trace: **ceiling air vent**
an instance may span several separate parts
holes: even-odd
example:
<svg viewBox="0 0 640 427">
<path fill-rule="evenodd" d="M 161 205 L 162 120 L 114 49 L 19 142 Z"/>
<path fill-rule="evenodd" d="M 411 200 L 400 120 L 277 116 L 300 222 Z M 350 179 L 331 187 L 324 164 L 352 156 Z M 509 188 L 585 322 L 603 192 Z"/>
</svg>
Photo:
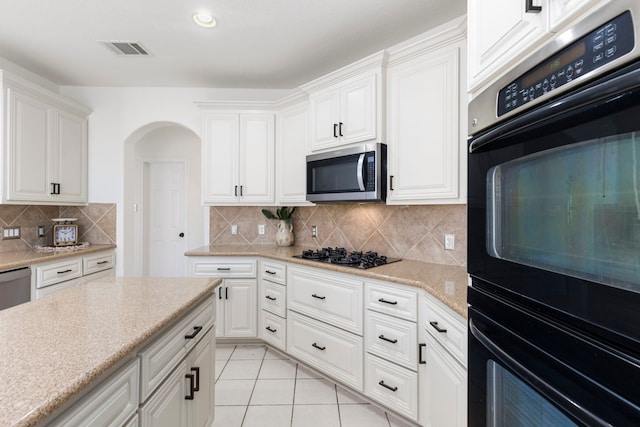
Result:
<svg viewBox="0 0 640 427">
<path fill-rule="evenodd" d="M 117 54 L 119 55 L 132 56 L 149 56 L 150 54 L 139 42 L 125 41 L 100 41 L 104 44 Z"/>
</svg>

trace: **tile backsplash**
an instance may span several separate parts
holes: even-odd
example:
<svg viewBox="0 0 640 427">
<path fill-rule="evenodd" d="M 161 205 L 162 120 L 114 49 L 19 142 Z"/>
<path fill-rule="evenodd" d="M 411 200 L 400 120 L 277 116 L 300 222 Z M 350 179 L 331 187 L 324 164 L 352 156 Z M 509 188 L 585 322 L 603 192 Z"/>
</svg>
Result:
<svg viewBox="0 0 640 427">
<path fill-rule="evenodd" d="M 79 241 L 95 244 L 116 244 L 116 204 L 95 203 L 80 207 L 70 206 L 11 205 L 0 205 L 0 227 L 13 226 L 20 226 L 21 234 L 20 239 L 0 240 L 0 252 L 20 250 L 29 250 L 38 245 L 51 245 L 53 224 L 51 219 L 60 217 L 69 218 L 77 218 Z M 45 237 L 38 238 L 37 231 L 37 226 L 45 226 Z"/>
<path fill-rule="evenodd" d="M 321 205 L 310 207 L 297 207 L 293 217 L 295 244 L 312 248 L 331 246 L 345 247 L 350 250 L 374 250 L 392 257 L 400 257 L 442 264 L 466 266 L 467 243 L 466 205 L 391 206 L 374 204 L 346 204 L 344 205 Z M 212 245 L 235 244 L 274 244 L 278 221 L 265 219 L 261 211 L 264 207 L 223 207 L 217 206 L 210 209 L 210 230 L 209 241 Z M 453 234 L 455 238 L 454 250 L 444 250 L 444 234 Z M 266 225 L 266 233 L 262 235 L 258 234 L 258 224 Z M 316 225 L 319 233 L 316 238 L 311 237 L 311 227 Z M 231 234 L 231 225 L 238 225 L 238 235 Z M 265 207 L 273 212 L 277 208 Z"/>
</svg>

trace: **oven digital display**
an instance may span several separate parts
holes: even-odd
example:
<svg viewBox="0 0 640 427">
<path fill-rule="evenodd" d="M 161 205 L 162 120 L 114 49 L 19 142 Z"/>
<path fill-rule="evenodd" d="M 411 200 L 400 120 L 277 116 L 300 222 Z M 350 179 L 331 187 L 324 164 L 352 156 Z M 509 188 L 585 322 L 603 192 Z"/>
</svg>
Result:
<svg viewBox="0 0 640 427">
<path fill-rule="evenodd" d="M 634 46 L 633 27 L 631 15 L 628 11 L 593 31 L 546 60 L 500 90 L 498 96 L 497 115 L 498 117 L 515 110 L 540 97 L 561 87 L 586 74 L 615 60 L 633 50 Z"/>
</svg>

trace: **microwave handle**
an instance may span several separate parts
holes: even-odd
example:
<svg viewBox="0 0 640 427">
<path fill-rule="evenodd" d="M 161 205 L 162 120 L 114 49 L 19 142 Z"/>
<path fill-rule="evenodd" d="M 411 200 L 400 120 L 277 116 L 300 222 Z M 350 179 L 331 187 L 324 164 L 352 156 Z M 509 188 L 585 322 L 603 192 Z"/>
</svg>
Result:
<svg viewBox="0 0 640 427">
<path fill-rule="evenodd" d="M 365 187 L 363 171 L 363 167 L 364 163 L 365 153 L 361 153 L 359 157 L 357 167 L 357 178 L 360 191 L 365 191 Z"/>
</svg>

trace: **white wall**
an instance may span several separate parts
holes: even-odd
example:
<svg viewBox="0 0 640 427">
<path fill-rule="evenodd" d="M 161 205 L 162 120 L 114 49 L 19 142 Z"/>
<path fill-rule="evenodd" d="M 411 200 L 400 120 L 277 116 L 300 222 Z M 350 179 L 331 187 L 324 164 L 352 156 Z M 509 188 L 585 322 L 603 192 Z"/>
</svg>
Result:
<svg viewBox="0 0 640 427">
<path fill-rule="evenodd" d="M 89 202 L 94 203 L 117 203 L 117 246 L 124 248 L 124 227 L 125 209 L 132 208 L 125 205 L 125 185 L 135 185 L 125 181 L 125 175 L 134 176 L 135 171 L 131 170 L 125 171 L 125 154 L 132 155 L 132 146 L 155 127 L 162 127 L 170 123 L 185 126 L 201 138 L 201 111 L 193 102 L 200 101 L 277 101 L 291 94 L 292 90 L 226 89 L 177 88 L 122 88 L 100 87 L 60 87 L 60 93 L 85 105 L 94 110 L 89 119 Z M 124 271 L 123 250 L 118 250 L 117 274 L 121 275 Z"/>
</svg>

